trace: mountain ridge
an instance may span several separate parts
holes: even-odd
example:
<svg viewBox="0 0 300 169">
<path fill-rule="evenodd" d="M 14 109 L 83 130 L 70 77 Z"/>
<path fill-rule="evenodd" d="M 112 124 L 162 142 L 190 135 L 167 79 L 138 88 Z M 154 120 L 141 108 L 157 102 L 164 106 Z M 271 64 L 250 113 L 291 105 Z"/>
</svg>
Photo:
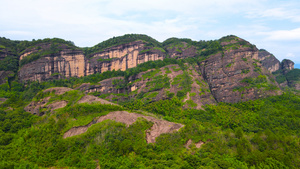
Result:
<svg viewBox="0 0 300 169">
<path fill-rule="evenodd" d="M 138 65 L 151 61 L 161 61 L 169 60 L 176 64 L 181 64 L 180 68 L 178 67 L 187 79 L 191 78 L 194 79 L 185 86 L 193 85 L 193 88 L 198 85 L 199 90 L 206 90 L 211 93 L 215 101 L 204 101 L 190 100 L 198 104 L 220 102 L 227 102 L 232 103 L 254 99 L 271 95 L 277 95 L 282 93 L 280 88 L 288 86 L 293 88 L 299 91 L 299 85 L 297 81 L 287 82 L 287 79 L 281 83 L 276 82 L 277 77 L 281 78 L 294 69 L 294 63 L 289 60 L 284 60 L 280 63 L 275 56 L 265 50 L 258 50 L 256 46 L 236 36 L 232 35 L 223 37 L 218 40 L 206 41 L 195 41 L 188 39 L 170 38 L 161 43 L 147 35 L 135 34 L 128 34 L 111 38 L 96 45 L 90 48 L 80 48 L 75 46 L 73 42 L 64 40 L 58 38 L 28 41 L 17 41 L 14 43 L 4 38 L 0 38 L 3 45 L 0 55 L 3 58 L 19 58 L 18 65 L 14 66 L 15 77 L 21 82 L 26 83 L 30 81 L 44 81 L 74 77 L 82 77 L 104 72 L 109 71 L 126 71 L 138 67 Z M 90 88 L 97 92 L 101 89 L 102 94 L 109 94 L 106 92 L 112 92 L 133 93 L 138 89 L 136 96 L 144 92 L 165 92 L 158 94 L 166 99 L 167 92 L 171 92 L 168 88 L 173 91 L 175 95 L 186 95 L 188 98 L 191 87 L 186 88 L 174 83 L 176 72 L 169 67 L 163 67 L 175 75 L 169 75 L 165 72 L 153 75 L 157 79 L 155 83 L 160 83 L 161 80 L 167 80 L 169 84 L 165 84 L 165 87 L 158 88 L 154 86 L 155 89 L 148 89 L 150 84 L 149 80 L 153 82 L 153 77 L 139 84 L 128 82 L 128 79 L 137 77 L 128 77 L 124 79 L 127 83 L 117 90 L 104 91 L 107 87 L 115 88 L 112 82 L 106 86 Z M 207 83 L 207 88 L 201 89 L 201 81 Z M 7 73 L 2 72 L 2 79 L 8 77 Z M 178 86 L 172 89 L 173 84 Z M 197 74 L 197 78 L 191 77 Z M 166 65 L 171 64 L 166 61 Z"/>
</svg>

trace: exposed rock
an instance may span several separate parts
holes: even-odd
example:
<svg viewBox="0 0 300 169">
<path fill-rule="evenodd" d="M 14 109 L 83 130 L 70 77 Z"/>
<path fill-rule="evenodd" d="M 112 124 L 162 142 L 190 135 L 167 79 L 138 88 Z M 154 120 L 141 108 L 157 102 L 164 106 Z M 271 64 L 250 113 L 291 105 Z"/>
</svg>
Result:
<svg viewBox="0 0 300 169">
<path fill-rule="evenodd" d="M 55 56 L 43 57 L 37 60 L 22 66 L 19 72 L 19 79 L 23 81 L 28 81 L 26 80 L 35 81 L 43 81 L 68 77 L 80 77 L 85 75 L 85 63 L 86 61 L 82 51 L 78 51 L 73 50 L 75 51 L 63 51 L 59 53 Z"/>
<path fill-rule="evenodd" d="M 195 143 L 196 148 L 201 148 L 202 145 L 206 143 L 202 141 L 198 141 L 200 142 Z M 186 148 L 189 149 L 190 149 L 190 146 L 193 142 L 190 138 L 185 145 Z"/>
<path fill-rule="evenodd" d="M 259 50 L 258 56 L 258 60 L 261 61 L 262 65 L 263 66 L 272 73 L 273 72 L 274 72 L 280 69 L 280 61 L 272 54 L 265 50 Z"/>
<path fill-rule="evenodd" d="M 101 73 L 107 71 L 116 70 L 120 70 L 124 71 L 130 68 L 136 67 L 137 65 L 148 61 L 163 60 L 166 54 L 159 50 L 145 47 L 146 43 L 142 41 L 136 41 L 129 43 L 115 46 L 108 48 L 107 48 L 101 52 L 93 54 L 91 59 L 90 60 L 87 64 L 87 75 L 97 73 Z M 146 52 L 140 53 L 140 52 L 144 50 Z"/>
<path fill-rule="evenodd" d="M 50 88 L 43 91 L 44 93 L 56 91 L 55 92 L 56 95 L 61 95 L 65 93 L 66 92 L 73 90 L 73 89 L 65 87 L 52 87 L 54 88 Z"/>
<path fill-rule="evenodd" d="M 118 105 L 113 103 L 112 103 L 103 99 L 99 98 L 95 96 L 90 95 L 86 95 L 82 97 L 77 103 L 87 103 L 100 102 L 101 104 L 105 104 Z"/>
<path fill-rule="evenodd" d="M 40 110 L 43 108 L 47 108 L 46 105 L 49 101 L 50 97 L 45 97 L 47 98 L 44 98 L 41 100 L 37 102 L 33 101 L 24 108 L 24 109 L 26 112 L 30 112 L 32 114 L 41 116 L 45 114 L 45 112 Z"/>
<path fill-rule="evenodd" d="M 230 49 L 224 52 L 224 54 L 220 53 L 210 56 L 207 60 L 203 61 L 200 65 L 204 77 L 210 87 L 211 92 L 216 100 L 219 102 L 226 102 L 233 103 L 252 99 L 256 99 L 264 96 L 265 97 L 269 95 L 276 95 L 278 91 L 266 91 L 258 90 L 254 88 L 245 89 L 245 90 L 241 92 L 233 90 L 246 85 L 240 82 L 246 78 L 252 78 L 258 77 L 260 71 L 268 77 L 273 77 L 260 63 L 256 61 L 258 58 L 258 51 L 256 48 L 246 47 L 241 47 L 235 50 Z M 273 83 L 273 85 L 277 86 L 277 84 L 270 81 L 269 83 Z"/>
<path fill-rule="evenodd" d="M 41 116 L 45 114 L 48 111 L 52 112 L 57 109 L 65 107 L 67 104 L 67 102 L 63 100 L 62 101 L 58 101 L 48 104 L 51 97 L 49 96 L 50 97 L 46 97 L 38 101 L 33 101 L 24 108 L 25 111 L 32 113 L 32 114 Z M 61 95 L 68 91 L 72 90 L 74 90 L 66 87 L 53 87 L 55 88 L 50 88 L 43 91 L 44 93 L 51 92 L 55 92 L 56 95 Z"/>
<path fill-rule="evenodd" d="M 50 104 L 46 104 L 49 102 L 49 98 L 51 97 L 47 97 L 38 102 L 32 102 L 24 108 L 24 110 L 31 113 L 32 114 L 40 116 L 44 115 L 47 111 L 53 112 L 54 110 L 65 107 L 67 104 L 67 102 L 65 101 L 60 101 L 54 102 Z"/>
<path fill-rule="evenodd" d="M 124 77 L 116 77 L 112 78 L 106 79 L 102 81 L 101 81 L 97 84 L 96 85 L 92 85 L 88 83 L 85 83 L 76 88 L 77 89 L 82 90 L 80 91 L 85 91 L 85 93 L 98 92 L 102 94 L 115 93 L 115 94 L 124 93 L 125 91 L 125 89 L 123 88 L 119 88 L 116 86 L 124 84 L 125 82 Z"/>
<path fill-rule="evenodd" d="M 281 69 L 282 69 L 284 74 L 288 72 L 289 71 L 294 69 L 294 62 L 288 59 L 284 59 L 281 63 Z"/>
<path fill-rule="evenodd" d="M 166 50 L 168 54 L 171 58 L 181 59 L 189 57 L 195 57 L 197 54 L 197 50 L 195 46 L 190 45 L 185 42 L 181 42 L 180 44 L 182 45 L 167 46 L 166 49 Z"/>
<path fill-rule="evenodd" d="M 176 131 L 178 131 L 183 125 L 181 124 L 170 122 L 164 120 L 160 120 L 153 117 L 143 115 L 134 113 L 129 113 L 125 111 L 116 111 L 108 114 L 104 116 L 99 117 L 97 120 L 93 120 L 90 124 L 84 126 L 74 127 L 69 130 L 64 134 L 63 138 L 65 138 L 81 134 L 86 132 L 89 127 L 93 124 L 102 122 L 103 121 L 108 119 L 123 123 L 124 123 L 128 126 L 132 124 L 140 117 L 145 118 L 145 119 L 154 123 L 150 130 L 146 133 L 146 137 L 147 143 L 154 143 L 156 138 L 157 137 L 164 133 L 170 133 Z"/>
</svg>

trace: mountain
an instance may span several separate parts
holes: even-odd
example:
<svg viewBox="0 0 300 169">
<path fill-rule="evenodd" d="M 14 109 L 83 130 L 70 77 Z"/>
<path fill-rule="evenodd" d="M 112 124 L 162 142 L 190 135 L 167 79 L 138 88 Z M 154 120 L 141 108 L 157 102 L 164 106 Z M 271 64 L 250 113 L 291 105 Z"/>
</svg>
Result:
<svg viewBox="0 0 300 169">
<path fill-rule="evenodd" d="M 145 35 L 133 34 L 129 34 L 120 37 L 116 37 L 109 39 L 90 48 L 80 48 L 75 46 L 74 43 L 57 38 L 40 40 L 17 42 L 6 40 L 2 43 L 6 52 L 3 58 L 7 58 L 13 55 L 18 56 L 19 60 L 18 68 L 18 72 L 15 68 L 11 70 L 18 74 L 18 80 L 22 82 L 33 81 L 45 81 L 55 79 L 86 76 L 107 71 L 117 70 L 126 71 L 148 61 L 153 61 L 169 59 L 176 59 L 175 64 L 179 61 L 193 59 L 193 63 L 187 63 L 180 74 L 189 67 L 190 71 L 194 71 L 193 75 L 197 74 L 197 78 L 193 77 L 191 83 L 204 81 L 213 97 L 207 103 L 220 102 L 237 102 L 243 100 L 255 99 L 263 96 L 280 94 L 281 92 L 271 73 L 280 70 L 289 71 L 294 69 L 292 61 L 280 63 L 274 56 L 265 50 L 258 50 L 255 46 L 244 40 L 235 36 L 229 36 L 213 41 L 193 41 L 189 39 L 185 39 L 171 38 L 161 43 L 150 37 Z M 131 84 L 125 88 L 126 93 L 131 93 L 137 84 Z M 199 98 L 195 100 L 199 104 L 206 104 L 206 101 L 199 103 Z M 174 72 L 168 78 L 173 81 Z M 291 83 L 286 84 L 290 87 L 296 87 Z M 178 90 L 174 90 L 173 93 L 177 94 Z M 14 51 L 9 55 L 8 51 Z M 8 76 L 4 72 L 3 77 Z M 130 80 L 126 77 L 125 81 Z"/>
<path fill-rule="evenodd" d="M 170 38 L 161 43 L 147 35 L 130 34 L 111 38 L 92 47 L 82 48 L 75 46 L 73 42 L 57 38 L 28 41 L 14 41 L 4 38 L 0 39 L 0 168 L 300 168 L 299 126 L 300 122 L 300 98 L 299 94 L 300 74 L 299 69 L 294 69 L 294 62 L 285 59 L 281 62 L 272 54 L 236 36 L 231 35 L 210 41 L 195 41 L 188 39 Z"/>
</svg>

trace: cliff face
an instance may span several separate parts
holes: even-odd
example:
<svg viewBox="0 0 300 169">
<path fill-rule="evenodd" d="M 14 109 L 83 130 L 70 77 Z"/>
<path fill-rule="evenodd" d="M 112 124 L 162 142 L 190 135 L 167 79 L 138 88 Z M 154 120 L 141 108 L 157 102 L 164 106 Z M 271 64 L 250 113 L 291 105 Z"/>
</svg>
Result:
<svg viewBox="0 0 300 169">
<path fill-rule="evenodd" d="M 19 79 L 23 81 L 46 81 L 46 80 L 62 78 L 67 77 L 80 77 L 85 75 L 85 64 L 86 60 L 82 52 L 83 51 L 78 51 L 73 50 L 69 51 L 62 51 L 52 56 L 43 57 L 37 60 L 22 66 L 19 72 Z M 26 54 L 22 55 L 25 56 Z"/>
<path fill-rule="evenodd" d="M 281 69 L 285 72 L 283 73 L 287 73 L 289 71 L 294 69 L 294 62 L 288 59 L 284 59 L 281 63 Z"/>
<path fill-rule="evenodd" d="M 195 46 L 187 44 L 186 42 L 181 42 L 181 43 L 173 45 L 169 45 L 165 47 L 168 54 L 171 58 L 182 59 L 189 57 L 195 57 L 197 54 L 197 48 Z"/>
<path fill-rule="evenodd" d="M 259 63 L 258 59 L 259 51 L 254 47 L 248 47 L 248 45 L 237 45 L 235 40 L 230 43 L 223 43 L 223 48 L 227 49 L 227 50 L 211 56 L 206 60 L 201 63 L 200 66 L 202 69 L 202 73 L 207 82 L 214 97 L 218 102 L 228 102 L 232 103 L 242 101 L 259 98 L 264 96 L 277 94 L 278 90 L 262 90 L 258 87 L 260 83 L 265 85 L 266 88 L 270 87 L 270 85 L 274 88 L 278 87 L 271 74 Z M 239 49 L 235 49 L 229 46 L 233 46 Z"/>
<path fill-rule="evenodd" d="M 231 103 L 264 97 L 266 96 L 280 94 L 280 90 L 271 72 L 275 72 L 278 70 L 285 70 L 288 72 L 293 69 L 293 62 L 285 59 L 281 64 L 273 55 L 264 50 L 259 50 L 253 45 L 246 41 L 235 36 L 229 36 L 213 41 L 200 41 L 198 42 L 186 39 L 180 39 L 172 38 L 162 43 L 160 43 L 148 37 L 142 37 L 142 41 L 137 37 L 132 35 L 123 37 L 110 39 L 91 48 L 79 48 L 70 42 L 55 39 L 53 40 L 34 42 L 28 46 L 23 48 L 19 56 L 19 80 L 24 82 L 28 81 L 44 81 L 52 79 L 56 79 L 72 77 L 80 77 L 112 70 L 119 70 L 124 71 L 128 69 L 133 68 L 140 64 L 150 61 L 163 60 L 166 58 L 182 59 L 192 57 L 197 59 L 189 59 L 186 63 L 173 60 L 168 60 L 165 67 L 159 69 L 149 70 L 130 77 L 126 79 L 122 77 L 107 79 L 102 81 L 97 84 L 82 84 L 78 89 L 101 96 L 112 101 L 125 99 L 139 98 L 146 102 L 157 101 L 163 99 L 170 99 L 174 96 L 181 98 L 184 104 L 184 108 L 201 108 L 206 104 L 213 104 L 219 102 L 229 102 Z M 179 65 L 169 65 L 172 63 L 178 63 Z"/>
<path fill-rule="evenodd" d="M 259 50 L 258 56 L 258 60 L 261 61 L 262 65 L 268 70 L 271 72 L 271 73 L 276 71 L 280 69 L 280 61 L 273 55 L 267 51 L 265 50 Z"/>
<path fill-rule="evenodd" d="M 25 64 L 21 68 L 19 72 L 19 79 L 22 81 L 26 81 L 28 80 L 33 81 L 37 80 L 39 81 L 43 81 L 51 79 L 86 76 L 91 74 L 100 73 L 107 71 L 116 70 L 120 70 L 124 71 L 130 68 L 136 67 L 137 65 L 148 61 L 163 60 L 166 55 L 164 51 L 162 51 L 158 48 L 146 47 L 146 43 L 139 41 L 129 43 L 115 46 L 106 49 L 100 52 L 93 54 L 91 58 L 88 59 L 81 50 L 76 49 L 72 49 L 65 47 L 61 47 L 57 52 L 53 52 L 49 54 L 42 55 L 47 52 L 51 46 L 43 44 L 38 46 L 40 49 L 35 48 L 25 51 L 20 57 L 20 64 L 24 58 L 25 59 L 35 57 L 40 57 L 38 59 Z"/>
<path fill-rule="evenodd" d="M 120 45 L 108 48 L 101 52 L 93 54 L 88 63 L 87 64 L 87 72 L 86 74 L 88 75 L 96 73 L 101 73 L 105 71 L 116 70 L 120 70 L 124 71 L 130 68 L 136 67 L 137 65 L 148 61 L 163 60 L 165 56 L 165 54 L 161 51 L 154 48 L 155 49 L 145 47 L 146 43 L 145 43 L 141 41 L 137 41 L 129 43 Z"/>
</svg>

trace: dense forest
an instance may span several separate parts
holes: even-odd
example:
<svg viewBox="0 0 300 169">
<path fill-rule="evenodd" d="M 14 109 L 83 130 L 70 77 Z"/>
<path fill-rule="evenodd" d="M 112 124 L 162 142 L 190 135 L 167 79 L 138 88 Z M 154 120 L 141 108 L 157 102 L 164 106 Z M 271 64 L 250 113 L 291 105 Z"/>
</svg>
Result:
<svg viewBox="0 0 300 169">
<path fill-rule="evenodd" d="M 0 70 L 11 71 L 17 74 L 19 66 L 38 58 L 30 58 L 19 63 L 17 56 L 29 48 L 35 48 L 39 52 L 41 44 L 48 44 L 49 51 L 43 50 L 36 56 L 50 55 L 63 48 L 81 50 L 87 55 L 95 53 L 112 46 L 140 40 L 149 42 L 148 46 L 166 49 L 175 47 L 179 49 L 195 46 L 198 56 L 179 59 L 167 57 L 163 60 L 145 62 L 125 71 L 115 70 L 92 74 L 88 76 L 57 79 L 41 82 L 37 81 L 19 82 L 17 76 L 0 85 L 0 168 L 140 168 L 180 168 L 184 169 L 205 168 L 256 168 L 260 169 L 269 168 L 300 168 L 300 96 L 298 91 L 288 86 L 282 88 L 280 94 L 242 102 L 232 103 L 217 102 L 213 104 L 206 104 L 200 109 L 195 109 L 196 104 L 186 96 L 192 97 L 197 94 L 192 92 L 193 82 L 202 87 L 200 95 L 212 92 L 206 82 L 196 80 L 191 76 L 192 70 L 205 59 L 216 53 L 222 53 L 225 47 L 233 49 L 240 45 L 252 48 L 256 46 L 241 41 L 225 46 L 220 44 L 235 40 L 236 36 L 229 36 L 213 41 L 193 41 L 189 39 L 170 38 L 161 43 L 147 36 L 131 34 L 109 39 L 91 48 L 77 48 L 73 42 L 56 38 L 30 41 L 11 41 L 0 37 L 0 50 L 7 55 L 0 65 Z M 154 123 L 142 117 L 138 118 L 133 124 L 129 125 L 113 120 L 105 120 L 99 123 L 94 123 L 98 118 L 116 111 L 124 111 L 152 117 L 184 125 L 178 131 L 160 134 L 153 143 L 147 143 L 146 138 Z M 99 85 L 99 82 L 115 77 L 123 77 L 112 81 L 115 88 L 124 92 L 104 94 L 96 91 L 88 93 L 78 88 L 83 84 Z M 55 110 L 44 108 L 39 109 L 45 114 L 40 116 L 25 111 L 25 107 L 32 103 L 38 103 L 46 100 L 49 104 L 62 101 L 66 102 L 65 106 Z M 260 74 L 255 78 L 246 78 L 241 81 L 249 88 L 254 86 L 269 91 L 271 87 L 279 88 L 271 84 L 267 75 Z M 297 84 L 300 80 L 299 68 L 283 73 L 279 71 L 273 73 L 278 84 L 286 83 Z M 134 82 L 132 78 L 142 74 L 141 78 L 134 81 L 146 80 L 147 91 L 138 92 L 128 90 Z M 102 104 L 98 102 L 88 103 L 78 103 L 84 96 L 94 96 L 111 101 L 115 104 Z M 64 134 L 71 129 L 92 124 L 85 133 L 65 138 Z M 71 89 L 62 94 L 57 94 L 55 90 L 46 92 L 47 88 L 66 87 Z M 171 81 L 167 75 L 171 70 L 179 74 Z M 158 100 L 153 99 L 160 91 L 164 91 L 166 96 Z M 167 91 L 172 85 L 177 86 L 179 91 L 175 93 Z M 240 72 L 245 74 L 249 72 Z"/>
</svg>

